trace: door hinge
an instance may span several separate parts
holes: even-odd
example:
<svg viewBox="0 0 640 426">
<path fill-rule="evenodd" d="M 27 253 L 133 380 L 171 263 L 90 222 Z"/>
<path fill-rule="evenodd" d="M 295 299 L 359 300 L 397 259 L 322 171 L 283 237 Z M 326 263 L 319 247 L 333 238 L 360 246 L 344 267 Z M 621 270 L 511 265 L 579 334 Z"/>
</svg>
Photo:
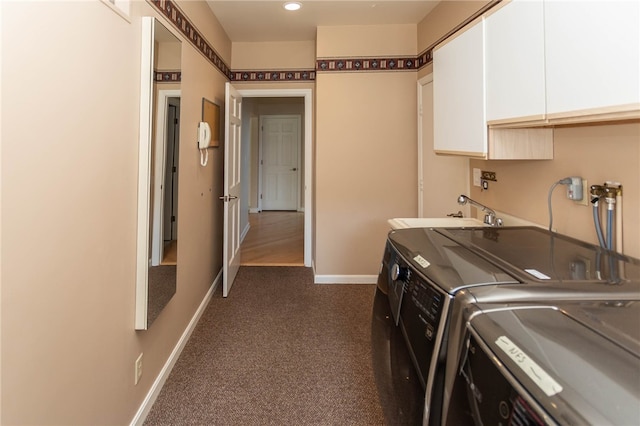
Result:
<svg viewBox="0 0 640 426">
<path fill-rule="evenodd" d="M 171 222 L 175 222 L 176 220 L 175 216 L 172 216 L 171 218 Z"/>
<path fill-rule="evenodd" d="M 178 124 L 179 121 L 178 118 L 175 118 L 174 120 L 174 124 Z"/>
</svg>

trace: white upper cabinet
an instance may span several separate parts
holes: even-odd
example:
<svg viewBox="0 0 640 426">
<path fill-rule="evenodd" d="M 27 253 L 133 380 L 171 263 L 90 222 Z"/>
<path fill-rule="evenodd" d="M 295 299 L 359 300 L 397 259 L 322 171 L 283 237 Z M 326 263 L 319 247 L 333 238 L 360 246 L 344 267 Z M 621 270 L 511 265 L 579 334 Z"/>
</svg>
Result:
<svg viewBox="0 0 640 426">
<path fill-rule="evenodd" d="M 494 159 L 553 159 L 553 138 L 551 125 L 635 119 L 640 118 L 640 0 L 513 0 L 505 4 L 436 49 L 433 55 L 434 119 L 434 148 L 436 152 Z"/>
<path fill-rule="evenodd" d="M 553 148 L 552 129 L 496 129 L 489 132 L 487 126 L 487 88 L 485 70 L 485 21 L 481 20 L 471 27 L 434 51 L 433 74 L 434 104 L 434 151 L 443 154 L 451 154 L 490 159 L 553 159 Z M 518 102 L 518 94 L 503 89 L 514 103 Z M 505 111 L 509 111 L 508 107 L 502 107 Z M 522 81 L 520 85 L 528 84 Z"/>
<path fill-rule="evenodd" d="M 542 1 L 520 0 L 511 2 L 486 18 L 485 23 L 486 67 L 486 117 L 489 124 L 518 117 L 522 121 L 530 121 L 543 120 L 545 116 L 545 74 L 544 29 L 544 9 Z"/>
<path fill-rule="evenodd" d="M 549 0 L 544 3 L 545 42 L 546 56 L 547 114 L 552 120 L 553 114 L 570 115 L 566 113 L 586 110 L 603 109 L 611 111 L 633 109 L 632 104 L 640 103 L 640 2 L 635 0 L 617 1 L 612 0 L 600 1 L 559 1 Z"/>
<path fill-rule="evenodd" d="M 484 22 L 481 21 L 434 51 L 433 69 L 434 107 L 434 149 L 441 153 L 455 153 L 461 155 L 484 157 L 487 152 L 487 133 L 485 111 L 484 56 Z"/>
</svg>

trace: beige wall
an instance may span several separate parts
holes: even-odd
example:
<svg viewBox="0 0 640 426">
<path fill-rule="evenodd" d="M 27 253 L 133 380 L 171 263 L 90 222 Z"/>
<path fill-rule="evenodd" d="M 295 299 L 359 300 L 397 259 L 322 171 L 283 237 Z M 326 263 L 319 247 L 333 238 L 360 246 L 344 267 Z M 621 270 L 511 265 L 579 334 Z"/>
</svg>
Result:
<svg viewBox="0 0 640 426">
<path fill-rule="evenodd" d="M 316 142 L 315 151 L 316 201 L 315 270 L 318 275 L 377 275 L 387 230 L 387 218 L 403 216 L 415 216 L 417 212 L 416 186 L 417 170 L 416 72 L 336 73 L 318 73 L 316 84 Z M 416 34 L 403 26 L 376 26 L 372 27 L 318 27 L 318 55 L 328 57 L 343 55 L 401 55 L 415 49 Z"/>
<path fill-rule="evenodd" d="M 472 160 L 470 166 L 497 172 L 497 182 L 490 183 L 488 192 L 472 186 L 471 197 L 494 208 L 545 226 L 549 223 L 547 200 L 549 188 L 555 182 L 567 176 L 580 176 L 588 180 L 588 184 L 602 184 L 606 181 L 617 181 L 623 184 L 623 209 L 624 253 L 634 257 L 640 257 L 640 153 L 640 123 L 621 124 L 555 128 L 554 161 L 490 161 Z M 598 244 L 594 228 L 591 207 L 579 205 L 566 198 L 566 187 L 560 184 L 554 191 L 552 199 L 553 215 L 553 226 L 558 232 Z"/>
<path fill-rule="evenodd" d="M 321 26 L 317 28 L 317 57 L 322 58 L 327 58 L 387 55 L 391 56 L 416 55 L 416 25 L 365 25 L 361 26 L 337 26 L 333 27 Z"/>
<path fill-rule="evenodd" d="M 315 43 L 312 41 L 301 41 L 299 42 L 234 42 L 232 46 L 233 51 L 231 65 L 232 70 L 254 70 L 283 69 L 315 69 Z"/>
<path fill-rule="evenodd" d="M 442 1 L 418 24 L 418 54 L 426 49 L 459 24 L 463 22 L 468 18 L 488 4 L 489 0 L 476 0 L 472 1 Z"/>
<path fill-rule="evenodd" d="M 155 42 L 155 61 L 154 68 L 157 70 L 179 70 L 181 65 L 181 47 L 182 43 L 164 42 Z"/>
<path fill-rule="evenodd" d="M 135 252 L 138 149 L 140 15 L 158 15 L 146 2 L 132 2 L 131 23 L 127 22 L 99 1 L 87 2 L 2 2 L 2 282 L 2 405 L 2 424 L 129 424 L 221 267 L 221 205 L 216 201 L 222 176 L 221 150 L 211 153 L 208 168 L 201 168 L 195 142 L 202 97 L 222 98 L 224 77 L 185 41 L 182 47 L 182 110 L 178 280 L 176 294 L 148 331 L 134 331 Z M 230 58 L 230 43 L 205 3 L 180 2 L 183 9 L 227 62 Z M 133 386 L 134 361 L 141 351 L 144 355 L 144 373 L 140 384 Z"/>
</svg>

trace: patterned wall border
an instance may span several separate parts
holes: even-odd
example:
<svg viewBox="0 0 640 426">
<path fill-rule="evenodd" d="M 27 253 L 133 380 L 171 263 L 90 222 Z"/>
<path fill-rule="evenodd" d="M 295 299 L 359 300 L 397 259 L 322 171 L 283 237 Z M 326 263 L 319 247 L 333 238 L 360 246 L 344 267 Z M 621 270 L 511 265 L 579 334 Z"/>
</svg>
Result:
<svg viewBox="0 0 640 426">
<path fill-rule="evenodd" d="M 426 63 L 426 58 L 431 58 L 431 52 L 421 54 L 419 57 L 397 57 L 317 59 L 316 64 L 316 69 L 308 70 L 231 70 L 211 45 L 200 33 L 196 27 L 179 7 L 174 0 L 147 0 L 152 6 L 168 19 L 170 23 L 228 79 L 235 82 L 308 82 L 315 81 L 317 72 L 330 71 L 415 71 Z M 175 75 L 175 72 L 159 71 L 154 74 L 154 81 L 159 82 L 176 82 L 181 80 L 181 74 Z"/>
<path fill-rule="evenodd" d="M 435 42 L 416 57 L 322 58 L 316 58 L 315 70 L 232 70 L 222 59 L 177 5 L 174 0 L 146 0 L 173 24 L 175 28 L 221 72 L 231 81 L 240 82 L 315 81 L 317 72 L 349 72 L 394 71 L 417 71 L 432 63 L 434 48 L 457 32 L 469 23 L 502 1 L 503 0 L 492 0 L 477 12 Z"/>
<path fill-rule="evenodd" d="M 195 26 L 182 11 L 177 5 L 174 0 L 146 0 L 153 6 L 164 16 L 169 20 L 178 31 L 185 36 L 188 41 L 199 51 L 221 72 L 230 80 L 231 75 L 231 71 L 228 65 L 224 62 L 220 56 L 210 44 L 200 33 Z"/>
<path fill-rule="evenodd" d="M 232 71 L 231 76 L 231 81 L 242 82 L 260 82 L 265 81 L 269 82 L 284 81 L 288 82 L 295 81 L 302 82 L 315 80 L 316 72 L 315 70 L 265 70 L 263 71 L 249 70 L 243 71 Z"/>
<path fill-rule="evenodd" d="M 418 60 L 414 57 L 393 57 L 389 58 L 320 58 L 316 60 L 316 68 L 318 72 L 331 71 L 413 71 L 417 70 Z"/>
<path fill-rule="evenodd" d="M 158 70 L 154 70 L 154 83 L 177 83 L 181 82 L 181 71 Z"/>
</svg>

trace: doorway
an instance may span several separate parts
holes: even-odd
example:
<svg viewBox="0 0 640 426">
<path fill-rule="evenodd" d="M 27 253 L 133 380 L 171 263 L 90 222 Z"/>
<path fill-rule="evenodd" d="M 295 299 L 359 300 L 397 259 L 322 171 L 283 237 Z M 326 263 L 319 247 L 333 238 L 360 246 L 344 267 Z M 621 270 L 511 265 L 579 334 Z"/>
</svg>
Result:
<svg viewBox="0 0 640 426">
<path fill-rule="evenodd" d="M 266 211 L 256 202 L 252 206 L 247 195 L 254 190 L 247 185 L 243 189 L 243 204 L 241 208 L 246 222 L 242 235 L 243 241 L 241 247 L 243 251 L 241 263 L 245 264 L 244 258 L 254 236 L 250 235 L 254 229 L 258 235 L 257 239 L 262 239 L 261 247 L 271 247 L 272 250 L 283 244 L 284 234 L 291 234 L 291 230 L 301 226 L 301 237 L 293 237 L 289 243 L 289 247 L 296 246 L 302 239 L 302 264 L 298 260 L 290 261 L 286 260 L 286 252 L 283 252 L 283 258 L 278 264 L 296 264 L 310 267 L 312 263 L 312 234 L 311 230 L 313 206 L 311 193 L 312 183 L 312 89 L 256 89 L 254 90 L 238 90 L 246 105 L 249 100 L 261 98 L 279 99 L 291 102 L 293 98 L 297 98 L 301 104 L 301 112 L 299 113 L 302 142 L 300 146 L 300 166 L 297 171 L 299 182 L 298 194 L 299 198 L 298 205 L 293 211 Z M 260 125 L 260 113 L 254 112 L 252 118 L 248 113 L 243 116 L 243 134 L 258 132 Z M 251 172 L 254 178 L 258 176 L 258 170 L 254 169 L 248 160 L 243 160 L 244 174 Z M 251 152 L 250 146 L 243 146 L 243 153 L 249 156 Z M 271 115 L 289 115 L 285 112 L 276 112 L 272 109 Z M 256 150 L 250 155 L 254 157 L 260 153 Z M 255 263 L 248 257 L 247 262 Z"/>
<path fill-rule="evenodd" d="M 177 246 L 178 232 L 177 228 L 178 208 L 179 143 L 180 123 L 180 90 L 159 90 L 157 94 L 156 134 L 152 164 L 151 204 L 152 208 L 151 219 L 151 266 L 175 265 L 177 261 Z"/>
</svg>

